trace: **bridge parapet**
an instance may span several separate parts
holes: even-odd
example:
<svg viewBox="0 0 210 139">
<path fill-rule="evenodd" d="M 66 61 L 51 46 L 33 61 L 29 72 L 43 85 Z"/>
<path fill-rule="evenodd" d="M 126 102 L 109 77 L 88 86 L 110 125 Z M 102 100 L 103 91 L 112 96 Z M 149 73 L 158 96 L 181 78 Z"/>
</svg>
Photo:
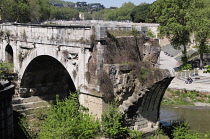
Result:
<svg viewBox="0 0 210 139">
<path fill-rule="evenodd" d="M 36 44 L 63 45 L 71 46 L 75 44 L 77 45 L 75 46 L 80 46 L 77 44 L 90 44 L 90 37 L 93 33 L 92 32 L 91 26 L 73 26 L 45 25 L 41 25 L 21 24 L 1 24 L 0 27 L 1 33 L 5 33 L 5 37 L 9 37 L 11 41 L 12 40 L 23 42 L 36 43 Z"/>
</svg>

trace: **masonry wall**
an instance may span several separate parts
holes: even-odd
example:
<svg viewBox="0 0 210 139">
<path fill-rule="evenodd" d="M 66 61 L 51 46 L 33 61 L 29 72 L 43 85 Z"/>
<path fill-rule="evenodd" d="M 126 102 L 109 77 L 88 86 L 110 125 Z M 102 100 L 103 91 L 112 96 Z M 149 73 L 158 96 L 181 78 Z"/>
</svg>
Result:
<svg viewBox="0 0 210 139">
<path fill-rule="evenodd" d="M 160 104 L 165 91 L 169 85 L 172 80 L 174 75 L 167 70 L 157 70 L 149 73 L 153 80 L 148 80 L 149 78 L 147 77 L 144 79 L 150 82 L 149 84 L 147 83 L 143 84 L 137 77 L 141 75 L 136 75 L 135 72 L 136 68 L 130 65 L 114 64 L 107 64 L 103 67 L 108 76 L 109 75 L 110 79 L 113 84 L 113 94 L 115 99 L 120 103 L 120 107 L 121 111 L 125 113 L 127 126 L 132 130 L 140 130 L 144 132 L 148 132 L 156 130 L 158 127 Z"/>
<path fill-rule="evenodd" d="M 4 82 L 0 82 L 0 138 L 3 139 L 13 139 L 14 137 L 13 117 L 12 101 L 12 96 L 14 93 L 14 85 L 12 85 L 9 83 Z"/>
<path fill-rule="evenodd" d="M 125 113 L 127 126 L 132 130 L 140 130 L 144 132 L 150 132 L 156 130 L 158 127 L 159 115 L 160 103 L 165 92 L 167 88 L 174 76 L 173 71 L 163 70 L 156 68 L 155 69 L 160 52 L 160 47 L 157 41 L 152 39 L 148 39 L 145 35 L 133 37 L 123 37 L 119 36 L 117 37 L 111 36 L 106 39 L 106 45 L 102 45 L 103 47 L 103 54 L 98 49 L 98 59 L 102 58 L 100 72 L 98 76 L 100 92 L 104 98 L 104 100 L 110 101 L 115 100 L 119 101 L 121 111 Z"/>
</svg>

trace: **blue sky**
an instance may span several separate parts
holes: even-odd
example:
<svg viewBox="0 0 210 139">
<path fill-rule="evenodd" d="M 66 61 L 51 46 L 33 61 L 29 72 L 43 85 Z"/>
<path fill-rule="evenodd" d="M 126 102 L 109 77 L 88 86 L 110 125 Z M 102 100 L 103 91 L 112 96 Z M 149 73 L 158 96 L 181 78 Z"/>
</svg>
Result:
<svg viewBox="0 0 210 139">
<path fill-rule="evenodd" d="M 149 3 L 151 3 L 155 1 L 156 0 L 64 0 L 66 1 L 70 1 L 75 3 L 76 2 L 80 1 L 80 2 L 84 1 L 88 3 L 99 3 L 103 4 L 106 8 L 109 8 L 111 6 L 117 7 L 121 7 L 123 3 L 127 2 L 131 2 L 135 4 L 135 5 L 139 5 L 139 4 L 144 2 Z"/>
</svg>

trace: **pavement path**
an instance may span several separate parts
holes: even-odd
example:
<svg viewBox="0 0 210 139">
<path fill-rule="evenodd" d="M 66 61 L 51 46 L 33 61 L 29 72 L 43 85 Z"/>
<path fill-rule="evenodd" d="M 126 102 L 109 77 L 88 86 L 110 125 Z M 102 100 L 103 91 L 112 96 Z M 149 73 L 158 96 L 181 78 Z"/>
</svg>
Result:
<svg viewBox="0 0 210 139">
<path fill-rule="evenodd" d="M 163 53 L 165 52 L 161 51 L 160 55 L 159 68 L 164 69 L 172 69 L 176 67 L 179 67 L 180 66 L 178 62 L 174 59 L 174 57 L 169 56 Z"/>
<path fill-rule="evenodd" d="M 192 70 L 194 71 L 179 72 L 174 73 L 176 74 L 175 78 L 174 78 L 168 88 L 175 89 L 179 89 L 194 90 L 202 92 L 205 92 L 210 94 L 210 73 L 203 73 L 203 70 L 195 70 L 197 71 Z M 172 69 L 179 66 L 179 63 L 172 57 L 165 54 L 161 50 L 160 57 L 160 63 L 159 67 L 162 69 Z M 194 81 L 190 84 L 186 84 L 185 81 L 187 77 L 191 77 L 193 80 Z M 193 73 L 197 73 L 197 75 L 196 76 L 192 76 Z"/>
<path fill-rule="evenodd" d="M 175 89 L 182 89 L 191 90 L 195 90 L 201 92 L 205 92 L 210 94 L 210 83 L 207 83 L 205 82 L 206 78 L 202 81 L 202 79 L 199 80 L 199 83 L 198 81 L 194 81 L 190 84 L 186 84 L 184 80 L 181 80 L 176 77 L 172 80 L 172 81 L 168 88 Z M 210 76 L 209 79 L 207 80 L 210 80 Z"/>
</svg>

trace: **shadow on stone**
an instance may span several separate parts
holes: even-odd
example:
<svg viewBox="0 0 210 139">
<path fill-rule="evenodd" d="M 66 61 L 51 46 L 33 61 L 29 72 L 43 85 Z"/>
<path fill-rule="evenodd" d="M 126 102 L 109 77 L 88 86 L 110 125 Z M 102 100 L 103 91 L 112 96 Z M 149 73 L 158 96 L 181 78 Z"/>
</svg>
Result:
<svg viewBox="0 0 210 139">
<path fill-rule="evenodd" d="M 25 117 L 24 116 L 18 112 L 14 111 L 13 110 L 14 124 L 14 138 L 17 139 L 31 139 L 32 138 L 28 133 L 24 127 L 20 124 L 21 118 Z"/>
</svg>

